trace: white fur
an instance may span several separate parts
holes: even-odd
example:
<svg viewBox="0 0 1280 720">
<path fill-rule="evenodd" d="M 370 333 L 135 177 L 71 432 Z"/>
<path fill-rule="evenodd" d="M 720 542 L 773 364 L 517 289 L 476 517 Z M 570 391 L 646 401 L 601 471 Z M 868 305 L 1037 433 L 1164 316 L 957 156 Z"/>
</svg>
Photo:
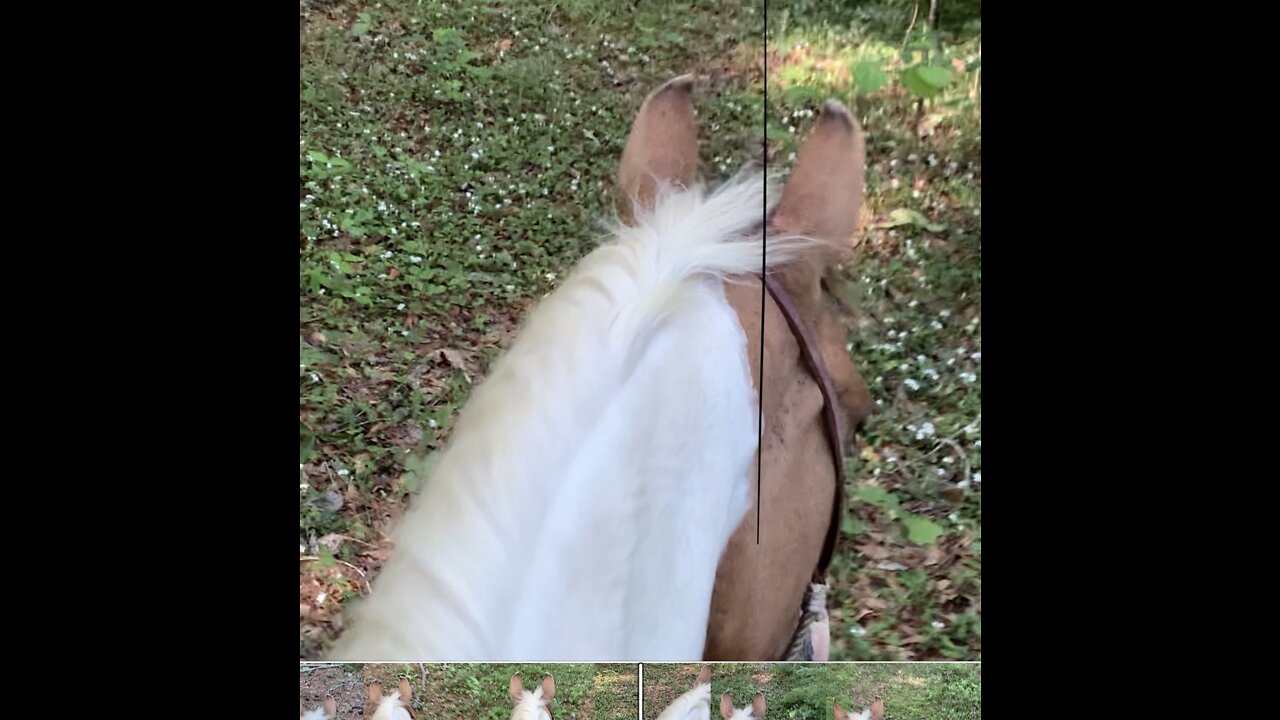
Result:
<svg viewBox="0 0 1280 720">
<path fill-rule="evenodd" d="M 511 720 L 550 720 L 550 715 L 545 708 L 549 704 L 543 699 L 541 686 L 531 692 L 526 690 L 522 692 L 522 699 L 516 704 L 511 716 Z"/>
<path fill-rule="evenodd" d="M 710 684 L 700 684 L 678 698 L 658 716 L 658 720 L 710 720 L 710 703 L 711 689 Z"/>
<path fill-rule="evenodd" d="M 718 557 L 750 505 L 750 468 L 757 445 L 757 402 L 747 364 L 745 335 L 723 294 L 723 276 L 760 271 L 764 243 L 753 229 L 761 222 L 763 183 L 750 177 L 714 193 L 664 191 L 655 209 L 585 258 L 567 281 L 532 314 L 520 337 L 469 400 L 447 449 L 399 528 L 396 552 L 375 582 L 375 591 L 354 612 L 354 626 L 330 657 L 348 661 L 700 661 Z M 791 255 L 798 245 L 770 239 L 767 250 L 770 265 Z"/>
<path fill-rule="evenodd" d="M 739 709 L 734 709 L 728 720 L 752 720 L 754 717 L 752 705 Z"/>
<path fill-rule="evenodd" d="M 389 695 L 384 695 L 370 720 L 410 720 L 410 716 L 406 708 L 405 703 L 401 701 L 399 691 L 392 691 Z"/>
<path fill-rule="evenodd" d="M 328 720 L 333 717 L 326 715 L 322 706 L 307 712 L 301 716 L 301 720 Z"/>
</svg>

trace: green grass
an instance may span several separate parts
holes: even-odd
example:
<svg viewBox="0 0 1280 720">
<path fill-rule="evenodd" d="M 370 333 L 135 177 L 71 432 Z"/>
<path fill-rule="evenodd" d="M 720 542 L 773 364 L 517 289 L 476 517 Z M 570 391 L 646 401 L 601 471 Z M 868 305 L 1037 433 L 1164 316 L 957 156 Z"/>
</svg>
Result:
<svg viewBox="0 0 1280 720">
<path fill-rule="evenodd" d="M 903 51 L 907 21 L 895 27 L 892 21 L 907 4 L 896 2 L 833 4 L 782 1 L 770 3 L 768 122 L 770 167 L 789 168 L 800 140 L 808 134 L 824 98 L 837 97 L 856 111 L 867 137 L 867 176 L 863 220 L 856 258 L 828 278 L 829 290 L 846 311 L 850 352 L 877 401 L 845 477 L 850 509 L 843 522 L 841 545 L 832 565 L 832 659 L 878 660 L 977 659 L 981 657 L 981 234 L 980 27 L 958 15 L 939 28 L 943 49 L 928 56 L 949 69 L 950 83 L 921 109 L 904 83 L 904 71 L 924 59 L 923 53 Z M 858 89 L 873 67 L 885 82 L 870 93 Z"/>
<path fill-rule="evenodd" d="M 884 700 L 886 720 L 974 720 L 981 715 L 981 670 L 978 664 L 712 664 L 712 715 L 717 718 L 721 693 L 729 692 L 736 708 L 748 705 L 758 690 L 766 693 L 766 719 L 809 720 L 828 720 L 833 717 L 832 702 L 837 700 L 846 711 L 860 710 L 868 706 L 877 694 Z M 699 670 L 697 665 L 646 665 L 644 669 L 644 720 L 656 718 L 669 703 L 692 686 Z"/>
<path fill-rule="evenodd" d="M 610 216 L 615 169 L 634 113 L 647 93 L 670 77 L 693 71 L 709 79 L 698 88 L 704 174 L 713 182 L 725 179 L 760 150 L 762 83 L 750 58 L 760 58 L 763 6 L 710 2 L 633 3 L 621 1 L 552 3 L 318 3 L 304 4 L 300 91 L 300 655 L 316 657 L 341 628 L 342 603 L 361 592 L 389 552 L 384 535 L 414 489 L 405 463 L 442 446 L 457 411 L 533 301 L 551 289 L 600 236 L 598 221 Z"/>
<path fill-rule="evenodd" d="M 761 112 L 764 90 L 763 3 L 587 0 L 552 3 L 328 2 L 304 2 L 300 73 L 300 657 L 318 657 L 341 629 L 344 603 L 363 592 L 391 551 L 386 537 L 414 490 L 422 457 L 442 447 L 458 410 L 534 301 L 552 289 L 599 237 L 597 220 L 610 216 L 615 165 L 642 97 L 670 76 L 697 71 L 703 174 L 714 183 L 767 153 L 771 169 L 785 169 L 822 98 L 832 94 L 855 106 L 868 134 L 867 224 L 856 261 L 831 278 L 832 291 L 849 307 L 850 350 L 879 403 L 846 478 L 852 502 L 833 569 L 833 659 L 979 658 L 981 654 L 981 275 L 980 30 L 959 17 L 945 33 L 947 59 L 963 67 L 919 117 L 899 78 L 909 6 L 898 0 L 871 3 L 770 2 L 768 141 Z M 858 96 L 853 67 L 872 62 L 887 80 L 882 88 Z"/>
<path fill-rule="evenodd" d="M 518 671 L 527 690 L 533 690 L 548 672 L 555 678 L 556 690 L 552 708 L 557 720 L 634 720 L 637 706 L 638 675 L 636 665 L 594 664 L 367 664 L 364 669 L 366 686 L 376 680 L 382 682 L 384 688 L 395 688 L 402 677 L 408 678 L 413 690 L 413 706 L 419 717 L 436 718 L 465 718 L 469 720 L 509 720 L 513 704 L 508 695 L 509 680 Z"/>
</svg>

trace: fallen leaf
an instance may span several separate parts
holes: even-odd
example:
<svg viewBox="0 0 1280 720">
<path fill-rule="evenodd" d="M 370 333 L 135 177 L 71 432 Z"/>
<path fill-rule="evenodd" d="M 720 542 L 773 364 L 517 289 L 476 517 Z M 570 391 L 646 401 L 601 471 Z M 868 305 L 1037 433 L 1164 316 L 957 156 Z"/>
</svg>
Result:
<svg viewBox="0 0 1280 720">
<path fill-rule="evenodd" d="M 455 349 L 442 349 L 437 352 L 437 358 L 444 361 L 449 365 L 457 369 L 465 371 L 465 359 L 461 352 Z"/>
<path fill-rule="evenodd" d="M 862 459 L 870 463 L 880 463 L 880 457 L 871 446 L 865 446 L 860 453 Z"/>
<path fill-rule="evenodd" d="M 512 44 L 512 39 L 508 38 L 504 38 L 496 44 L 498 52 L 504 52 L 509 50 Z"/>
<path fill-rule="evenodd" d="M 392 279 L 397 278 L 401 274 L 399 270 L 395 268 L 388 269 L 388 277 Z"/>
<path fill-rule="evenodd" d="M 919 545 L 927 545 L 932 543 L 945 532 L 944 528 L 926 517 L 916 515 L 908 513 L 902 513 L 899 518 L 908 531 L 908 537 L 910 541 Z"/>
<path fill-rule="evenodd" d="M 891 228 L 906 225 L 915 225 L 923 228 L 931 232 L 940 232 L 946 228 L 943 224 L 932 223 L 920 212 L 905 208 L 897 208 L 890 213 L 888 221 L 872 226 L 879 228 Z"/>
<path fill-rule="evenodd" d="M 883 560 L 888 558 L 890 554 L 888 549 L 880 545 L 867 544 L 858 547 L 858 551 L 864 556 L 871 560 Z"/>
</svg>

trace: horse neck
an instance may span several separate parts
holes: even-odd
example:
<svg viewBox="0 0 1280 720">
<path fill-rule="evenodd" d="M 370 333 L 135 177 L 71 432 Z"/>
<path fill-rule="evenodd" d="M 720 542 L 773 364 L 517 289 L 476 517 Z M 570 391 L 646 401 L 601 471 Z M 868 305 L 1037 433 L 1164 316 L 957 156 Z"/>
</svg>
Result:
<svg viewBox="0 0 1280 720">
<path fill-rule="evenodd" d="M 749 470 L 756 446 L 756 403 L 746 359 L 746 340 L 716 276 L 687 271 L 710 258 L 727 266 L 750 266 L 749 249 L 700 248 L 721 242 L 693 236 L 678 246 L 661 237 L 604 247 L 587 257 L 571 279 L 534 312 L 520 338 L 473 395 L 438 466 L 402 523 L 396 551 L 357 625 L 385 624 L 357 634 L 380 642 L 347 648 L 348 656 L 369 660 L 603 660 L 640 657 L 689 661 L 701 656 L 716 566 L 720 553 L 750 504 Z M 688 249 L 704 252 L 692 259 L 679 256 Z"/>
</svg>

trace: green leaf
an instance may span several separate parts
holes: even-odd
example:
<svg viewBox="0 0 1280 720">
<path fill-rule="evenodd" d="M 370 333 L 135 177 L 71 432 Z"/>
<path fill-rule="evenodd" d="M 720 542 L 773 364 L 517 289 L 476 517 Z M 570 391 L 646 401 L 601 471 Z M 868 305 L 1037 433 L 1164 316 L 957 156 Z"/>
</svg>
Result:
<svg viewBox="0 0 1280 720">
<path fill-rule="evenodd" d="M 915 95 L 925 98 L 933 97 L 943 87 L 951 81 L 950 73 L 947 69 L 922 65 L 917 65 L 902 71 L 902 81 L 905 87 Z"/>
<path fill-rule="evenodd" d="M 945 225 L 937 223 L 932 223 L 922 214 L 914 210 L 903 208 L 892 210 L 889 222 L 875 224 L 875 228 L 889 228 L 907 225 L 915 225 L 923 228 L 931 232 L 940 232 L 945 229 Z"/>
<path fill-rule="evenodd" d="M 791 139 L 791 134 L 784 129 L 775 125 L 769 124 L 766 130 L 766 137 L 769 139 L 783 141 Z"/>
<path fill-rule="evenodd" d="M 915 69 L 917 73 L 924 82 L 935 88 L 940 89 L 950 83 L 951 79 L 951 73 L 946 67 L 926 66 L 921 66 Z"/>
<path fill-rule="evenodd" d="M 857 528 L 853 516 L 847 514 L 842 518 L 841 525 L 841 532 L 847 536 L 855 536 L 857 533 Z"/>
<path fill-rule="evenodd" d="M 370 24 L 366 22 L 358 22 L 352 25 L 351 31 L 352 35 L 358 37 L 367 33 L 370 29 Z"/>
<path fill-rule="evenodd" d="M 928 518 L 910 513 L 902 512 L 899 518 L 908 531 L 908 538 L 911 542 L 921 545 L 927 545 L 936 541 L 945 531 L 942 527 Z"/>
<path fill-rule="evenodd" d="M 853 64 L 852 72 L 853 78 L 859 91 L 865 93 L 873 93 L 882 88 L 887 82 L 887 77 L 875 61 L 865 61 Z"/>
<path fill-rule="evenodd" d="M 880 487 L 876 486 L 868 486 L 860 489 L 856 495 L 857 499 L 864 501 L 882 508 L 895 508 L 899 505 L 897 497 Z"/>
<path fill-rule="evenodd" d="M 922 65 L 917 65 L 903 71 L 901 76 L 904 86 L 915 95 L 926 98 L 932 97 L 951 81 L 951 72 L 945 68 Z"/>
</svg>

